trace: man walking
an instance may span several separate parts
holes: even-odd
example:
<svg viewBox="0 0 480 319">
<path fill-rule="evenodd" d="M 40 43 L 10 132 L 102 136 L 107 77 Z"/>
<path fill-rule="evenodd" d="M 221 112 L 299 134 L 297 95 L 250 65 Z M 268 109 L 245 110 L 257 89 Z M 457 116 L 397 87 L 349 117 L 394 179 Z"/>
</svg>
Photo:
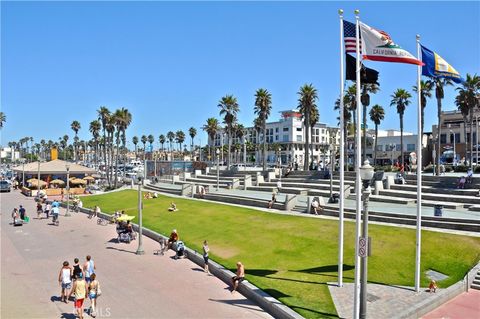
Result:
<svg viewBox="0 0 480 319">
<path fill-rule="evenodd" d="M 23 220 L 25 219 L 26 212 L 25 208 L 21 205 L 19 207 L 20 219 Z"/>
<path fill-rule="evenodd" d="M 90 278 L 91 275 L 95 273 L 95 269 L 96 269 L 94 262 L 90 255 L 87 255 L 86 257 L 86 261 L 84 264 L 83 268 L 85 275 L 85 279 L 87 283 L 90 283 L 91 279 Z"/>
<path fill-rule="evenodd" d="M 79 273 L 77 276 L 76 280 L 73 282 L 73 286 L 69 296 L 69 298 L 72 293 L 75 295 L 75 308 L 77 312 L 78 318 L 83 319 L 83 306 L 85 298 L 87 294 L 87 284 L 83 277 L 83 273 Z"/>
</svg>

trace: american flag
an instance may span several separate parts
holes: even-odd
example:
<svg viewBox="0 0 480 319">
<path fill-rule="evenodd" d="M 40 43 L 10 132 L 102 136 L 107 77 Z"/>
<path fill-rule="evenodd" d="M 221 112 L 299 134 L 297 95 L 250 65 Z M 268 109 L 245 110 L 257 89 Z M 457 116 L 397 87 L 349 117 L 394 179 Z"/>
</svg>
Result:
<svg viewBox="0 0 480 319">
<path fill-rule="evenodd" d="M 353 23 L 343 20 L 344 26 L 344 33 L 345 49 L 346 53 L 356 53 L 356 25 Z M 361 40 L 360 42 L 360 53 L 361 51 Z"/>
</svg>

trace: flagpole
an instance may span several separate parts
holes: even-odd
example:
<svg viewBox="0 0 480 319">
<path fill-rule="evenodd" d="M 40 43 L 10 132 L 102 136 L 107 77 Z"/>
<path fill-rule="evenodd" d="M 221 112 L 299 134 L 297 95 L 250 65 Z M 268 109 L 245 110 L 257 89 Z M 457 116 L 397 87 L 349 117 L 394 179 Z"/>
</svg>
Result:
<svg viewBox="0 0 480 319">
<path fill-rule="evenodd" d="M 344 236 L 344 164 L 345 166 L 344 159 L 345 154 L 344 145 L 345 144 L 344 137 L 345 124 L 344 121 L 344 99 L 343 101 L 344 93 L 344 50 L 343 27 L 343 10 L 341 9 L 338 11 L 340 19 L 340 140 L 339 179 L 340 179 L 339 183 L 339 234 L 338 263 L 338 286 L 343 287 L 343 250 L 344 242 L 343 244 Z"/>
<path fill-rule="evenodd" d="M 417 113 L 418 124 L 417 145 L 417 205 L 416 250 L 415 277 L 415 291 L 418 293 L 420 290 L 420 276 L 421 246 L 421 227 L 422 209 L 421 207 L 422 195 L 422 143 L 423 137 L 421 125 L 422 121 L 421 88 L 421 67 L 419 64 L 417 67 L 417 98 L 418 102 Z M 421 54 L 420 43 L 420 35 L 416 35 L 417 49 L 417 56 L 418 60 L 422 60 Z"/>
<path fill-rule="evenodd" d="M 355 152 L 356 154 L 355 158 L 356 178 L 355 188 L 356 200 L 356 220 L 355 243 L 355 271 L 354 275 L 355 279 L 354 296 L 354 309 L 353 318 L 358 319 L 360 310 L 360 267 L 359 244 L 360 229 L 361 205 L 361 180 L 360 176 L 361 156 L 360 119 L 361 114 L 360 109 L 361 102 L 360 95 L 360 61 L 361 57 L 360 52 L 360 42 L 359 10 L 355 10 L 356 22 L 356 52 L 357 56 L 356 63 L 356 113 L 355 134 L 356 146 Z"/>
</svg>

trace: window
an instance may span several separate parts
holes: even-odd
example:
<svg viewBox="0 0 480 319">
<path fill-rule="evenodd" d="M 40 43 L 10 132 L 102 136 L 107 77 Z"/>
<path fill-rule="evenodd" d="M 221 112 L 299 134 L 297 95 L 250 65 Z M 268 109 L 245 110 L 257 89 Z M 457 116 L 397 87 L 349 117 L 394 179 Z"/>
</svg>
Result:
<svg viewBox="0 0 480 319">
<path fill-rule="evenodd" d="M 407 151 L 410 152 L 415 151 L 415 144 L 407 144 Z"/>
<path fill-rule="evenodd" d="M 275 140 L 278 141 L 279 140 L 279 136 L 277 135 L 275 135 Z"/>
<path fill-rule="evenodd" d="M 297 135 L 296 138 L 297 143 L 298 142 L 302 142 L 302 135 Z"/>
<path fill-rule="evenodd" d="M 302 128 L 301 127 L 297 127 L 296 130 L 297 132 L 301 132 L 302 130 Z"/>
<path fill-rule="evenodd" d="M 379 151 L 383 151 L 383 145 L 377 145 L 377 146 L 376 150 Z"/>
<path fill-rule="evenodd" d="M 276 134 L 277 133 L 279 132 L 279 128 L 277 126 L 275 129 Z"/>
<path fill-rule="evenodd" d="M 283 132 L 288 132 L 289 131 L 289 127 L 283 127 Z"/>
<path fill-rule="evenodd" d="M 454 135 L 455 137 L 455 143 L 460 143 L 460 133 L 453 133 L 455 134 L 450 133 L 448 138 L 450 142 L 450 143 L 454 143 Z M 469 140 L 470 135 L 467 132 L 467 141 L 469 142 L 470 138 Z"/>
<path fill-rule="evenodd" d="M 402 151 L 401 146 L 401 144 L 396 144 L 396 151 Z"/>
<path fill-rule="evenodd" d="M 441 144 L 445 144 L 447 143 L 446 134 L 441 134 L 440 137 L 440 142 Z"/>
<path fill-rule="evenodd" d="M 288 137 L 290 136 L 286 135 L 283 135 L 283 140 L 281 141 L 286 142 L 288 142 Z"/>
</svg>

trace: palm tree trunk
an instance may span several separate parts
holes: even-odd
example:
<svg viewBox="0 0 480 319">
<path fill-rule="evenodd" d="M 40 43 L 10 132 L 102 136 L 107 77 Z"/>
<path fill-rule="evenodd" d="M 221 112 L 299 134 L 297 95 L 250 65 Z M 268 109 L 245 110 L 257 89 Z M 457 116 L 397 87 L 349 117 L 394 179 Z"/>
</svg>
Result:
<svg viewBox="0 0 480 319">
<path fill-rule="evenodd" d="M 119 150 L 119 142 L 120 142 L 118 137 L 117 136 L 116 144 L 116 148 L 115 165 L 115 183 L 114 181 L 115 188 L 117 188 L 118 176 L 118 168 Z"/>
<path fill-rule="evenodd" d="M 468 146 L 467 133 L 468 121 L 467 116 L 464 116 L 464 137 L 465 143 L 464 141 L 465 147 L 464 145 L 465 153 L 465 157 L 466 157 Z"/>
<path fill-rule="evenodd" d="M 374 153 L 374 157 L 373 166 L 375 166 L 376 165 L 377 153 L 378 134 L 378 126 L 379 125 L 375 124 L 375 140 Z"/>
<path fill-rule="evenodd" d="M 403 114 L 400 114 L 400 121 L 401 139 L 401 167 L 405 168 L 404 164 L 403 145 Z"/>
<path fill-rule="evenodd" d="M 438 138 L 437 145 L 437 156 L 436 175 L 439 175 L 440 173 L 440 164 L 441 144 L 441 110 L 442 106 L 441 99 L 437 99 L 437 108 L 438 124 L 437 129 L 438 133 L 437 140 Z"/>
<path fill-rule="evenodd" d="M 266 123 L 264 118 L 263 121 L 263 136 L 264 140 L 263 141 L 263 171 L 266 171 L 266 166 L 267 168 L 266 161 L 267 148 L 266 139 Z"/>
<path fill-rule="evenodd" d="M 348 145 L 347 141 L 348 133 L 348 129 L 347 125 L 345 125 L 343 135 L 344 133 L 344 157 L 346 158 L 345 163 L 345 171 L 349 172 L 348 157 Z"/>
<path fill-rule="evenodd" d="M 107 140 L 105 126 L 103 129 L 103 159 L 105 166 L 107 182 L 110 185 L 108 170 L 106 165 L 107 163 L 107 155 L 106 146 Z"/>
<path fill-rule="evenodd" d="M 228 144 L 227 161 L 227 170 L 231 169 L 230 168 L 230 164 L 231 150 L 231 128 L 229 128 L 228 131 Z"/>
<path fill-rule="evenodd" d="M 473 106 L 470 110 L 470 135 L 469 133 L 470 139 L 470 150 L 469 163 L 469 167 L 472 168 L 473 168 L 473 130 L 473 112 L 474 114 Z"/>
<path fill-rule="evenodd" d="M 304 152 L 305 152 L 304 166 L 304 170 L 307 171 L 309 170 L 309 137 L 310 133 L 309 126 L 309 119 L 308 112 L 305 121 L 305 148 Z"/>
</svg>

